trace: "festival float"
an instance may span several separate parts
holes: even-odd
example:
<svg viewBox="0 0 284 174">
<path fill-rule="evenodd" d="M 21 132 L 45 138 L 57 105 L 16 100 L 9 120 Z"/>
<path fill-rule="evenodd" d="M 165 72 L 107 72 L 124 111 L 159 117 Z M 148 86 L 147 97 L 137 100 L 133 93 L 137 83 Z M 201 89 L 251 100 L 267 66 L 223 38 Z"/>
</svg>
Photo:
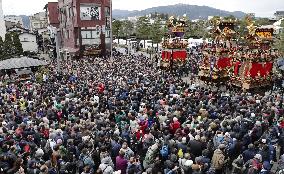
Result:
<svg viewBox="0 0 284 174">
<path fill-rule="evenodd" d="M 244 38 L 244 43 L 239 46 L 238 50 L 235 55 L 233 62 L 233 71 L 231 74 L 230 82 L 235 86 L 242 88 L 244 90 L 246 90 L 263 87 L 267 87 L 272 85 L 274 80 L 273 75 L 273 64 L 275 59 L 277 59 L 279 54 L 278 51 L 272 48 L 273 38 L 273 28 L 259 28 L 255 26 L 253 21 L 249 18 L 247 19 L 248 27 L 247 25 L 248 33 Z"/>
<path fill-rule="evenodd" d="M 167 24 L 169 31 L 167 35 L 163 40 L 162 47 L 163 48 L 162 53 L 161 64 L 161 68 L 167 70 L 171 70 L 176 69 L 185 64 L 187 59 L 187 50 L 188 42 L 184 38 L 186 27 L 186 20 L 187 22 L 186 16 L 180 19 L 172 16 L 173 17 L 170 17 L 168 22 Z"/>
<path fill-rule="evenodd" d="M 204 81 L 211 82 L 224 82 L 230 79 L 230 70 L 232 66 L 232 60 L 237 48 L 235 38 L 236 34 L 235 29 L 235 20 L 225 20 L 221 21 L 218 17 L 209 21 L 213 26 L 209 34 L 211 35 L 211 39 L 214 39 L 212 44 L 207 44 L 203 45 L 202 51 L 203 55 L 203 59 L 199 66 L 199 78 Z"/>
</svg>

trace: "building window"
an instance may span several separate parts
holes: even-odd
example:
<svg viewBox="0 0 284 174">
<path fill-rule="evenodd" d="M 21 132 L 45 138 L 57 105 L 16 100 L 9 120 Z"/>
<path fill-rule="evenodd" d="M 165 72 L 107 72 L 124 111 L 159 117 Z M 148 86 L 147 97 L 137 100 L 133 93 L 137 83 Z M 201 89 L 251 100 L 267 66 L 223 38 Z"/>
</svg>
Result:
<svg viewBox="0 0 284 174">
<path fill-rule="evenodd" d="M 65 29 L 64 30 L 64 38 L 67 39 L 68 39 L 68 33 L 69 31 Z"/>
<path fill-rule="evenodd" d="M 110 38 L 111 32 L 110 30 L 106 30 L 105 35 L 106 38 Z"/>
<path fill-rule="evenodd" d="M 69 17 L 70 19 L 73 15 L 73 11 L 71 10 L 74 8 L 70 7 L 69 8 Z"/>
<path fill-rule="evenodd" d="M 93 39 L 100 38 L 100 32 L 97 30 L 83 30 L 81 31 L 82 39 Z"/>
<path fill-rule="evenodd" d="M 106 17 L 110 17 L 110 7 L 105 7 L 105 15 Z"/>
<path fill-rule="evenodd" d="M 69 19 L 69 9 L 67 5 L 65 8 L 65 14 L 67 19 Z"/>
<path fill-rule="evenodd" d="M 110 17 L 106 17 L 106 29 L 110 29 L 110 19 L 111 21 Z"/>
<path fill-rule="evenodd" d="M 61 38 L 64 38 L 64 31 L 65 30 L 61 29 Z"/>
<path fill-rule="evenodd" d="M 91 31 L 87 30 L 89 31 L 81 31 L 82 38 L 85 39 L 91 39 L 92 37 L 92 31 Z"/>
<path fill-rule="evenodd" d="M 70 36 L 70 30 L 67 30 L 67 37 L 69 40 Z"/>
<path fill-rule="evenodd" d="M 101 7 L 95 4 L 81 4 L 80 7 L 80 16 L 81 20 L 101 20 Z"/>
</svg>

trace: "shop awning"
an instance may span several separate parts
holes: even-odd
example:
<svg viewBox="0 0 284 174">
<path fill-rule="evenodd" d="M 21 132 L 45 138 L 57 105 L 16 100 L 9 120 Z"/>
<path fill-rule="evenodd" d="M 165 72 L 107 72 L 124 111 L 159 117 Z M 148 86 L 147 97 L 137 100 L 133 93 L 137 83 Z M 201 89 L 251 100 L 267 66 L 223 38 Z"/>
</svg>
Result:
<svg viewBox="0 0 284 174">
<path fill-rule="evenodd" d="M 41 60 L 36 59 L 27 57 L 21 57 L 19 58 L 12 58 L 1 61 L 0 62 L 0 70 L 18 69 L 22 68 L 35 67 L 40 66 L 44 66 L 50 64 L 47 61 Z"/>
</svg>

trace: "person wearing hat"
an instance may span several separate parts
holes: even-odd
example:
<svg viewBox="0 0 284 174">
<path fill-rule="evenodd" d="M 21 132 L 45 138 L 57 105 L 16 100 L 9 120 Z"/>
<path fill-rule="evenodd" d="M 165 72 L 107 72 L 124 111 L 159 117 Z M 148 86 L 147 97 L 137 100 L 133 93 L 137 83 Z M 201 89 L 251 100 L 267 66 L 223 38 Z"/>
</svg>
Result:
<svg viewBox="0 0 284 174">
<path fill-rule="evenodd" d="M 211 167 L 212 167 L 216 170 L 216 174 L 222 174 L 222 173 L 224 169 L 224 167 L 226 163 L 225 148 L 227 147 L 223 144 L 221 144 L 217 147 L 219 148 L 215 150 L 211 161 Z"/>
</svg>

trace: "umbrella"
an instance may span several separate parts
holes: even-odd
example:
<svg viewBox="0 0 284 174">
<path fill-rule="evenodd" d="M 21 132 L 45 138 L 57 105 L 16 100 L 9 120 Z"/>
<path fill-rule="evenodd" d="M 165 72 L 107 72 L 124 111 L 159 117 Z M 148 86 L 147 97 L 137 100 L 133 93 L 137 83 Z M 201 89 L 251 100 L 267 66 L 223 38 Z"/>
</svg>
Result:
<svg viewBox="0 0 284 174">
<path fill-rule="evenodd" d="M 22 68 L 35 67 L 40 66 L 44 66 L 50 64 L 46 61 L 40 60 L 27 57 L 19 57 L 21 58 L 17 58 L 5 59 L 7 60 L 0 61 L 0 70 L 18 69 Z"/>
</svg>

